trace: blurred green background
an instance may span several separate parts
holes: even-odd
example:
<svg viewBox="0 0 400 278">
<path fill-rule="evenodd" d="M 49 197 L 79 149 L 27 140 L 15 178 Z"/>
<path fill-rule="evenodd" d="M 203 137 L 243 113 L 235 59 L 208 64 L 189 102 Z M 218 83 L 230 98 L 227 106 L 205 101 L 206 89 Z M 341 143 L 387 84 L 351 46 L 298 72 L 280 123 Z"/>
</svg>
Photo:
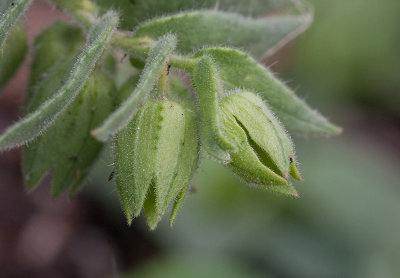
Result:
<svg viewBox="0 0 400 278">
<path fill-rule="evenodd" d="M 175 226 L 171 230 L 165 220 L 154 233 L 148 232 L 142 219 L 136 220 L 132 228 L 140 231 L 158 251 L 143 261 L 144 265 L 137 266 L 125 277 L 291 277 L 295 278 L 348 277 L 400 277 L 400 103 L 400 0 L 338 0 L 332 1 L 314 0 L 315 18 L 311 28 L 267 62 L 281 77 L 314 107 L 318 108 L 334 122 L 344 127 L 344 134 L 335 138 L 301 138 L 294 136 L 304 181 L 296 184 L 302 198 L 294 199 L 277 196 L 246 187 L 222 167 L 204 158 L 194 181 L 194 190 L 188 197 L 177 218 Z M 117 195 L 106 182 L 108 171 L 100 165 L 91 188 L 96 192 L 99 202 L 110 204 L 114 213 L 120 215 Z M 98 192 L 99 184 L 103 184 L 103 195 Z"/>
</svg>

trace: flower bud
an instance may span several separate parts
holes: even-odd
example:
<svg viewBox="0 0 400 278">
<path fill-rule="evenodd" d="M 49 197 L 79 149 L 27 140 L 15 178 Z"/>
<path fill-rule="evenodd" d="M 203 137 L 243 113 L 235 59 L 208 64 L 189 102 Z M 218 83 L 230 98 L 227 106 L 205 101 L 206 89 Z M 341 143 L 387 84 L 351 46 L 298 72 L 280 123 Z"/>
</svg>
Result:
<svg viewBox="0 0 400 278">
<path fill-rule="evenodd" d="M 174 101 L 164 100 L 149 100 L 141 107 L 133 120 L 122 130 L 118 133 L 115 143 L 115 156 L 117 183 L 124 209 L 129 223 L 135 217 L 139 215 L 144 206 L 146 220 L 150 228 L 154 229 L 169 206 L 174 203 L 173 212 L 171 216 L 171 225 L 182 201 L 187 191 L 196 165 L 198 154 L 198 144 L 196 134 L 196 127 L 194 114 L 182 105 Z"/>
<path fill-rule="evenodd" d="M 221 104 L 221 114 L 223 130 L 225 136 L 236 145 L 238 151 L 230 152 L 232 160 L 228 165 L 233 171 L 248 183 L 260 186 L 274 192 L 284 194 L 297 196 L 297 192 L 289 183 L 288 178 L 290 173 L 295 179 L 301 179 L 295 164 L 295 157 L 293 145 L 290 138 L 282 126 L 274 116 L 268 107 L 257 95 L 247 92 L 241 92 L 225 97 Z"/>
</svg>

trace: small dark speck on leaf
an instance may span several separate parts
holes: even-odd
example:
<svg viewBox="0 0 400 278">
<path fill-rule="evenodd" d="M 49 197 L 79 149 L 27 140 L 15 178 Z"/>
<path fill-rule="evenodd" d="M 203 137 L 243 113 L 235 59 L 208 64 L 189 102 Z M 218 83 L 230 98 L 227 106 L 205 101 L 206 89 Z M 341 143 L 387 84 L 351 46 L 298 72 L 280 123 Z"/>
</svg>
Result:
<svg viewBox="0 0 400 278">
<path fill-rule="evenodd" d="M 12 1 L 11 6 L 15 6 L 15 2 L 13 2 Z"/>
<path fill-rule="evenodd" d="M 111 181 L 113 179 L 114 175 L 114 173 L 116 172 L 112 171 L 109 176 L 108 179 L 108 181 Z"/>
<path fill-rule="evenodd" d="M 124 53 L 123 57 L 120 59 L 120 63 L 122 63 L 125 59 L 127 57 L 127 53 Z"/>
<path fill-rule="evenodd" d="M 290 162 L 293 163 L 293 158 L 291 157 L 289 157 Z"/>
<path fill-rule="evenodd" d="M 167 71 L 167 75 L 169 75 L 171 66 L 172 65 L 168 64 Z"/>
</svg>

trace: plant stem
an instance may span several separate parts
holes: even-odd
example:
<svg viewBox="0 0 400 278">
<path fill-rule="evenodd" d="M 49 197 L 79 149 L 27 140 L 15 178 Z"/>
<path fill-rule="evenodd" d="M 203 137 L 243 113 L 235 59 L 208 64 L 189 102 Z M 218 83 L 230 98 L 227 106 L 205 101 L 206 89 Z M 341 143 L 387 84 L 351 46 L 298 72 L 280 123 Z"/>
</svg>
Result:
<svg viewBox="0 0 400 278">
<path fill-rule="evenodd" d="M 130 55 L 136 58 L 144 61 L 146 58 L 151 47 L 155 44 L 154 40 L 148 37 L 135 37 L 126 35 L 122 33 L 114 33 L 112 40 L 112 45 L 126 52 Z M 171 55 L 169 58 L 169 64 L 173 67 L 189 72 L 192 72 L 193 69 L 198 62 L 198 59 L 180 56 L 178 55 Z"/>
<path fill-rule="evenodd" d="M 169 96 L 168 95 L 169 87 L 169 81 L 168 77 L 169 71 L 169 64 L 167 63 L 165 63 L 160 73 L 160 75 L 158 81 L 157 93 L 160 98 Z"/>
<path fill-rule="evenodd" d="M 150 49 L 156 42 L 156 41 L 149 37 L 136 37 L 119 32 L 115 32 L 112 37 L 111 42 L 113 46 L 126 52 L 130 55 L 140 60 L 145 61 Z M 89 0 L 50 0 L 54 3 L 65 9 L 75 17 L 85 28 L 89 28 L 95 21 L 96 16 L 98 12 L 98 8 L 96 4 Z M 178 55 L 171 55 L 169 59 L 169 64 L 173 67 L 183 70 L 187 72 L 192 72 L 195 66 L 198 62 L 198 59 L 180 56 Z"/>
<path fill-rule="evenodd" d="M 199 60 L 200 59 L 186 57 L 175 55 L 171 55 L 169 59 L 169 62 L 171 66 L 176 68 L 181 69 L 188 72 L 192 72 L 194 68 L 197 64 Z"/>
<path fill-rule="evenodd" d="M 124 51 L 138 59 L 145 60 L 151 47 L 155 44 L 154 40 L 148 37 L 142 37 L 138 38 L 126 35 L 122 33 L 118 33 L 114 33 L 111 41 L 112 45 Z"/>
</svg>

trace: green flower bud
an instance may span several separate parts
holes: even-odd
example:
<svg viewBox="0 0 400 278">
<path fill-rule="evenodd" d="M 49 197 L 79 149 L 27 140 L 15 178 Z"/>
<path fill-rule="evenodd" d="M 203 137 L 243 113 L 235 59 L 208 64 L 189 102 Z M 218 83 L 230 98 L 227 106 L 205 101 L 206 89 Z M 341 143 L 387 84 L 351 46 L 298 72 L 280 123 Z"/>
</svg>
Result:
<svg viewBox="0 0 400 278">
<path fill-rule="evenodd" d="M 237 151 L 231 151 L 230 153 L 232 160 L 228 165 L 233 171 L 248 183 L 260 186 L 274 192 L 290 195 L 297 196 L 297 192 L 289 183 L 288 178 L 290 173 L 295 179 L 301 179 L 295 164 L 295 155 L 293 145 L 290 138 L 282 126 L 274 116 L 268 107 L 259 97 L 252 93 L 246 92 L 228 95 L 221 103 L 221 114 L 223 130 L 224 135 L 231 141 L 236 143 Z"/>
<path fill-rule="evenodd" d="M 196 165 L 198 154 L 198 146 L 194 113 L 179 103 L 164 99 L 166 100 L 149 100 L 141 107 L 133 120 L 122 130 L 118 133 L 115 143 L 115 152 L 116 180 L 123 206 L 129 223 L 131 223 L 132 218 L 139 215 L 143 207 L 148 225 L 151 229 L 155 228 L 170 205 L 174 203 L 170 224 L 172 223 L 187 191 Z"/>
</svg>

